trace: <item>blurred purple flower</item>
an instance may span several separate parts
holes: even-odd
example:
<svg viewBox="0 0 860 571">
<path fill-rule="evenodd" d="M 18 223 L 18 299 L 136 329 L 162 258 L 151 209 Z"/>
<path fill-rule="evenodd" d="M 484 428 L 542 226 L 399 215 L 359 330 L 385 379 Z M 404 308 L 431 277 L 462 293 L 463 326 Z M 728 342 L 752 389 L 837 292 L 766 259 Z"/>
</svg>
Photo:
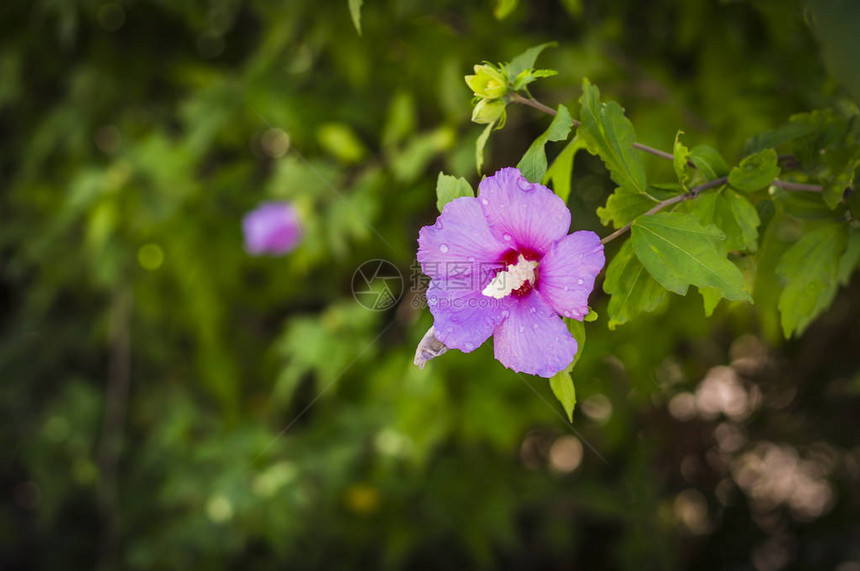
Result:
<svg viewBox="0 0 860 571">
<path fill-rule="evenodd" d="M 478 197 L 459 198 L 447 203 L 434 226 L 424 226 L 419 233 L 418 259 L 423 270 L 431 279 L 427 292 L 427 301 L 434 318 L 433 332 L 436 338 L 447 346 L 469 353 L 494 334 L 494 355 L 504 366 L 519 372 L 549 377 L 567 367 L 577 353 L 577 344 L 559 315 L 580 320 L 588 313 L 588 297 L 605 260 L 599 237 L 591 231 L 579 231 L 569 235 L 570 213 L 564 202 L 545 186 L 528 182 L 516 168 L 505 168 L 480 182 Z"/>
<path fill-rule="evenodd" d="M 244 216 L 242 223 L 245 241 L 245 248 L 248 253 L 254 255 L 282 255 L 294 249 L 302 237 L 301 225 L 296 209 L 288 202 L 264 202 Z"/>
</svg>

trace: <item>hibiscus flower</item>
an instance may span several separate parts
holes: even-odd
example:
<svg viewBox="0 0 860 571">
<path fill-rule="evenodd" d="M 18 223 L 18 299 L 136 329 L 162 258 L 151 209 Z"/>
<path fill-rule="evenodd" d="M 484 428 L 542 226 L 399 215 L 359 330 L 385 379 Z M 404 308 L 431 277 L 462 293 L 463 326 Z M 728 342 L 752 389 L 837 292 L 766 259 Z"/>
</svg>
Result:
<svg viewBox="0 0 860 571">
<path fill-rule="evenodd" d="M 419 234 L 418 260 L 424 273 L 431 278 L 426 294 L 428 306 L 434 318 L 433 335 L 447 347 L 470 353 L 493 335 L 495 356 L 504 366 L 518 372 L 548 377 L 565 369 L 572 361 L 579 347 L 560 316 L 581 320 L 588 312 L 588 298 L 605 260 L 599 237 L 591 231 L 580 231 L 569 234 L 570 213 L 564 202 L 545 186 L 528 182 L 516 168 L 505 168 L 480 182 L 478 196 L 458 198 L 446 204 L 435 225 L 422 227 Z"/>
<path fill-rule="evenodd" d="M 254 255 L 282 255 L 294 249 L 301 239 L 302 231 L 298 215 L 294 207 L 288 202 L 264 202 L 255 209 L 245 215 L 242 222 L 245 241 L 245 248 L 248 253 Z"/>
</svg>

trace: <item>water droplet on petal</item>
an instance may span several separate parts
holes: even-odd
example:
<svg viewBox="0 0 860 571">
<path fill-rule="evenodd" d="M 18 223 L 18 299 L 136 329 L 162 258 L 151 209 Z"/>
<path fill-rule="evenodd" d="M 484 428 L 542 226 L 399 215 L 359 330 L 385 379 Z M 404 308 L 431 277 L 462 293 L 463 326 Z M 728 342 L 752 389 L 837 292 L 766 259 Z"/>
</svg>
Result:
<svg viewBox="0 0 860 571">
<path fill-rule="evenodd" d="M 533 329 L 537 330 L 539 326 L 537 323 L 534 323 L 533 325 Z"/>
<path fill-rule="evenodd" d="M 582 279 L 578 279 L 577 282 L 577 284 L 582 285 L 584 282 L 584 280 Z"/>
<path fill-rule="evenodd" d="M 440 219 L 436 221 L 435 228 L 440 229 L 440 230 L 444 228 L 443 222 Z"/>
<path fill-rule="evenodd" d="M 566 292 L 568 292 L 570 288 L 568 286 L 564 286 L 563 290 Z"/>
<path fill-rule="evenodd" d="M 501 315 L 503 318 L 507 318 L 509 316 L 510 312 L 507 310 L 503 310 L 501 314 Z"/>
<path fill-rule="evenodd" d="M 533 314 L 536 313 L 536 309 L 535 307 L 531 307 L 529 311 Z"/>
<path fill-rule="evenodd" d="M 474 262 L 475 261 L 475 257 L 471 256 L 467 259 L 471 262 Z"/>
<path fill-rule="evenodd" d="M 511 241 L 512 239 L 511 235 L 507 233 L 506 232 L 503 236 L 503 239 L 506 241 Z"/>
<path fill-rule="evenodd" d="M 471 343 L 467 343 L 469 342 L 465 343 L 465 349 L 468 351 L 470 351 L 474 349 L 474 345 Z"/>
<path fill-rule="evenodd" d="M 524 178 L 519 178 L 517 182 L 518 182 L 518 186 L 523 190 L 525 191 L 529 191 L 533 188 L 532 184 L 528 182 L 529 181 Z"/>
<path fill-rule="evenodd" d="M 521 325 L 519 328 L 519 331 L 522 332 L 524 331 L 524 326 Z"/>
<path fill-rule="evenodd" d="M 482 198 L 481 201 L 483 205 L 488 205 L 488 200 L 486 198 Z"/>
<path fill-rule="evenodd" d="M 440 247 L 440 251 L 443 253 L 447 253 L 449 249 L 447 244 L 441 244 Z"/>
</svg>

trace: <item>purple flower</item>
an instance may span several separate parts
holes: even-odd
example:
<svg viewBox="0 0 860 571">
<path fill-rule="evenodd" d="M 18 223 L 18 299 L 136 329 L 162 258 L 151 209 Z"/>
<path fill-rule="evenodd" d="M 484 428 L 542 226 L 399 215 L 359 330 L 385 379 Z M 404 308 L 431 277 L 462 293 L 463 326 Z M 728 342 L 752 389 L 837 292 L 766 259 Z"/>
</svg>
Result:
<svg viewBox="0 0 860 571">
<path fill-rule="evenodd" d="M 292 250 L 300 241 L 302 233 L 301 226 L 298 215 L 294 207 L 289 202 L 264 202 L 255 209 L 245 215 L 242 222 L 245 241 L 245 248 L 248 253 L 254 255 L 282 255 Z"/>
<path fill-rule="evenodd" d="M 571 214 L 563 201 L 545 186 L 528 182 L 516 168 L 505 168 L 480 182 L 478 197 L 459 198 L 447 203 L 434 226 L 424 226 L 419 233 L 418 259 L 423 270 L 431 279 L 426 296 L 434 321 L 434 336 L 447 346 L 469 353 L 494 334 L 494 356 L 505 366 L 515 371 L 548 377 L 564 369 L 574 358 L 578 346 L 559 315 L 580 320 L 588 313 L 588 297 L 605 260 L 599 237 L 591 231 L 579 231 L 568 235 Z"/>
</svg>

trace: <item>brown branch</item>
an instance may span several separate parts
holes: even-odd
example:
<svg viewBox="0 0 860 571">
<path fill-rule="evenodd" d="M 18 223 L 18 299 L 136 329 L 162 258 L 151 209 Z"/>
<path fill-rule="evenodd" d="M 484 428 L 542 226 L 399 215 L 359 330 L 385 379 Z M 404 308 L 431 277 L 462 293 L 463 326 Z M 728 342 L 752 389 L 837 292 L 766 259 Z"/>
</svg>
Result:
<svg viewBox="0 0 860 571">
<path fill-rule="evenodd" d="M 724 185 L 728 179 L 727 177 L 721 177 L 697 186 L 693 188 L 688 192 L 662 201 L 640 216 L 650 216 L 660 211 L 669 206 L 688 200 L 696 198 L 700 193 L 712 188 L 718 187 Z M 599 241 L 604 245 L 627 232 L 632 226 L 632 221 Z"/>
<path fill-rule="evenodd" d="M 789 191 L 798 191 L 819 192 L 823 192 L 823 186 L 814 184 L 796 183 L 774 179 L 771 184 Z M 513 93 L 508 96 L 510 101 L 526 105 L 542 111 L 548 114 L 555 116 L 557 111 L 532 98 L 525 98 L 516 93 Z M 636 142 L 633 142 L 632 147 L 638 150 L 669 160 L 674 160 L 674 155 L 670 153 Z M 795 158 L 790 155 L 783 155 L 779 157 L 782 160 L 791 160 Z M 573 122 L 574 126 L 580 127 L 581 123 L 574 119 Z M 687 160 L 689 165 L 695 167 L 692 161 Z"/>
</svg>

